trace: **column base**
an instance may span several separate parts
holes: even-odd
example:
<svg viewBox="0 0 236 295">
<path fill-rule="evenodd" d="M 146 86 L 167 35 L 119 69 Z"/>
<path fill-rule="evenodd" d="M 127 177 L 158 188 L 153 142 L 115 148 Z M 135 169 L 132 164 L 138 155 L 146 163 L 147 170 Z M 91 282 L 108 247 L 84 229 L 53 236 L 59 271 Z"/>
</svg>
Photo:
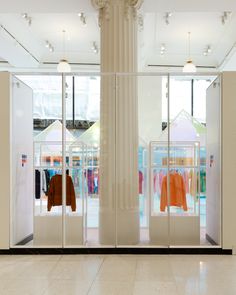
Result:
<svg viewBox="0 0 236 295">
<path fill-rule="evenodd" d="M 139 234 L 140 233 L 139 228 L 140 228 L 139 223 L 139 211 L 136 209 L 121 210 L 121 209 L 117 210 L 117 217 L 114 210 L 103 210 L 101 209 L 99 213 L 99 240 L 100 244 L 105 245 L 113 245 L 111 246 L 120 245 L 134 245 L 138 244 L 140 239 Z M 117 232 L 117 238 L 115 237 Z M 115 226 L 117 222 L 117 227 Z"/>
</svg>

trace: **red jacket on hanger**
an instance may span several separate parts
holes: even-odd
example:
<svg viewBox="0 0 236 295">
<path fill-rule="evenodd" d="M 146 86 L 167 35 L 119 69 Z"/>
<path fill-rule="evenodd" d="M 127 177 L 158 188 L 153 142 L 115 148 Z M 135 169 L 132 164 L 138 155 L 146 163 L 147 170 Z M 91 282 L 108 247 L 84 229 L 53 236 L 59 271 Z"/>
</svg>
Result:
<svg viewBox="0 0 236 295">
<path fill-rule="evenodd" d="M 48 196 L 48 203 L 47 207 L 49 212 L 51 210 L 52 206 L 61 206 L 62 204 L 62 175 L 57 174 L 51 178 L 49 185 Z M 74 187 L 73 182 L 71 176 L 67 175 L 66 176 L 66 206 L 71 206 L 72 211 L 76 211 L 76 201 Z"/>
</svg>

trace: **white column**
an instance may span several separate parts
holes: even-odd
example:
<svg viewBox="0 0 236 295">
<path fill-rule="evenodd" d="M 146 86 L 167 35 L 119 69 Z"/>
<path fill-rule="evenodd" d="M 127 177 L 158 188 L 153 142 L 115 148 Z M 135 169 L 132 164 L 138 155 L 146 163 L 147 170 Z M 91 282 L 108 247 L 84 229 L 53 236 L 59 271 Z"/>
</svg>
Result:
<svg viewBox="0 0 236 295">
<path fill-rule="evenodd" d="M 128 76 L 114 76 L 102 76 L 101 83 L 101 88 L 100 149 L 100 205 L 99 224 L 100 242 L 103 244 L 136 244 L 139 240 L 139 217 L 138 194 L 138 119 L 137 96 L 137 88 L 136 77 Z M 120 72 L 129 73 L 133 73 L 137 71 L 137 31 L 136 12 L 143 1 L 137 0 L 92 0 L 93 4 L 99 11 L 99 19 L 101 30 L 101 73 L 115 73 Z"/>
</svg>

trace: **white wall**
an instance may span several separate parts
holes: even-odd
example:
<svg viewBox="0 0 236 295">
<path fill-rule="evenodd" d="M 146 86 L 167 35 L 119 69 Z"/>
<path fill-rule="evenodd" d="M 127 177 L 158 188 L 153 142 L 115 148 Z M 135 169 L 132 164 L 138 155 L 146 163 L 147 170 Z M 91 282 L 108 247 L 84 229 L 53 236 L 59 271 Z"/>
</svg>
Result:
<svg viewBox="0 0 236 295">
<path fill-rule="evenodd" d="M 222 78 L 222 178 L 222 195 L 223 199 L 222 208 L 222 215 L 223 247 L 225 249 L 229 249 L 236 248 L 236 72 L 224 72 Z"/>
<path fill-rule="evenodd" d="M 139 131 L 139 135 L 147 144 L 151 141 L 158 140 L 162 131 L 162 77 L 157 76 L 143 76 L 138 78 L 138 111 Z"/>
<path fill-rule="evenodd" d="M 12 81 L 12 156 L 12 220 L 13 224 L 12 239 L 13 245 L 21 241 L 33 233 L 33 199 L 34 195 L 33 184 L 33 127 L 32 98 L 33 94 L 31 89 L 13 76 Z M 27 155 L 27 161 L 22 167 L 22 155 Z"/>
<path fill-rule="evenodd" d="M 206 145 L 206 212 L 206 234 L 220 246 L 221 241 L 220 237 L 221 233 L 221 217 L 220 213 L 221 207 L 221 176 L 220 171 L 221 167 L 220 144 L 220 96 L 221 92 L 220 83 L 220 78 L 213 82 L 207 90 L 206 99 L 206 122 L 207 126 Z M 213 162 L 210 161 L 210 157 L 213 157 Z"/>
<path fill-rule="evenodd" d="M 0 75 L 0 99 L 1 103 L 0 112 L 0 136 L 1 148 L 0 157 L 1 169 L 0 186 L 1 190 L 0 195 L 0 249 L 9 249 L 10 231 L 10 186 L 11 188 L 10 177 L 10 77 L 9 73 L 2 72 Z"/>
</svg>

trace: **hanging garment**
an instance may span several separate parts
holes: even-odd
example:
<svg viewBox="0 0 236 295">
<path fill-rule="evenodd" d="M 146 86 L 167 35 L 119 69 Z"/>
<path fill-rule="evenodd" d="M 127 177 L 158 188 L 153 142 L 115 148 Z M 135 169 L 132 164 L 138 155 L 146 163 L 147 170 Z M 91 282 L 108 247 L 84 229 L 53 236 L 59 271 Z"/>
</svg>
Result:
<svg viewBox="0 0 236 295">
<path fill-rule="evenodd" d="M 45 170 L 41 171 L 42 181 L 42 191 L 44 194 L 47 190 L 46 175 L 45 171 L 43 171 Z"/>
<path fill-rule="evenodd" d="M 190 176 L 189 178 L 189 173 L 186 169 L 183 173 L 183 176 L 185 184 L 186 193 L 189 193 L 189 182 Z"/>
<path fill-rule="evenodd" d="M 139 194 L 143 194 L 143 181 L 144 177 L 143 179 L 143 174 L 140 170 L 139 172 Z"/>
<path fill-rule="evenodd" d="M 169 205 L 172 206 L 182 207 L 184 211 L 187 211 L 186 194 L 185 185 L 183 177 L 179 174 L 175 172 L 174 173 L 170 173 L 169 177 L 170 181 L 170 190 Z M 167 176 L 164 176 L 163 178 L 161 192 L 160 211 L 164 212 L 167 206 L 168 206 L 167 189 Z"/>
<path fill-rule="evenodd" d="M 94 186 L 93 175 L 93 170 L 91 169 L 87 169 L 87 178 L 88 192 L 89 194 L 93 194 L 94 190 Z"/>
<path fill-rule="evenodd" d="M 40 171 L 36 169 L 35 172 L 35 197 L 36 199 L 40 199 L 41 194 L 40 189 L 41 191 L 41 176 Z"/>
<path fill-rule="evenodd" d="M 44 191 L 45 195 L 47 195 L 49 187 L 50 179 L 50 174 L 48 170 L 46 169 L 44 170 L 46 182 L 46 190 Z"/>
<path fill-rule="evenodd" d="M 200 191 L 201 193 L 205 193 L 206 191 L 206 171 L 202 169 L 200 172 Z"/>
<path fill-rule="evenodd" d="M 156 170 L 154 170 L 153 173 L 153 191 L 155 194 L 158 190 L 158 186 L 159 176 Z"/>
<path fill-rule="evenodd" d="M 58 175 L 53 176 L 51 180 L 49 185 L 48 196 L 48 203 L 47 207 L 49 212 L 51 210 L 52 206 L 61 206 L 62 204 L 62 175 L 56 174 Z M 76 201 L 74 187 L 72 180 L 72 178 L 68 175 L 66 175 L 66 206 L 71 206 L 72 211 L 76 211 Z"/>
</svg>

